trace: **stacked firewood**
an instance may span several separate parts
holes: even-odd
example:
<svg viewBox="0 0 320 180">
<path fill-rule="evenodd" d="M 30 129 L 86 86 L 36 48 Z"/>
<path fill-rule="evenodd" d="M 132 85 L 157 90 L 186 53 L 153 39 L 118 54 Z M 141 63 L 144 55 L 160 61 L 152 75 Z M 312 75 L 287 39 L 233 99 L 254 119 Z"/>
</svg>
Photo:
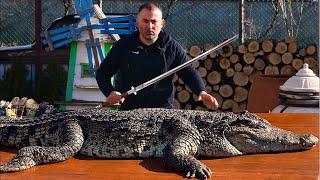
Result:
<svg viewBox="0 0 320 180">
<path fill-rule="evenodd" d="M 254 77 L 258 75 L 294 75 L 305 63 L 309 64 L 309 68 L 319 75 L 318 67 L 317 50 L 316 45 L 309 44 L 304 48 L 300 48 L 293 37 L 289 36 L 282 41 L 264 40 L 262 43 L 255 40 L 248 41 L 235 47 L 229 46 L 224 47 L 217 52 L 212 53 L 200 61 L 193 62 L 193 65 L 201 76 L 208 92 L 218 100 L 219 104 L 218 108 L 208 106 L 197 101 L 197 95 L 192 92 L 177 75 L 174 76 L 175 90 L 175 96 L 174 107 L 178 109 L 214 110 L 229 111 L 237 113 L 242 112 L 246 110 L 248 93 Z M 202 50 L 197 44 L 189 48 L 189 58 L 191 59 L 214 46 L 210 44 L 205 44 Z"/>
</svg>

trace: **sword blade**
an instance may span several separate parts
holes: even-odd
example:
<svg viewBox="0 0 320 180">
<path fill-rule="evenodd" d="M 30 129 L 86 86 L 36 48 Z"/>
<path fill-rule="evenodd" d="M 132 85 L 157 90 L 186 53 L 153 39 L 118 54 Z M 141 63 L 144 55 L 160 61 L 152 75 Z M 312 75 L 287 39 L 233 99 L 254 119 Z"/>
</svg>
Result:
<svg viewBox="0 0 320 180">
<path fill-rule="evenodd" d="M 227 45 L 235 41 L 238 37 L 238 35 L 236 35 L 228 39 L 216 46 L 203 53 L 192 59 L 164 73 L 148 81 L 137 86 L 132 88 L 131 90 L 127 91 L 126 95 L 136 94 L 139 91 L 161 80 L 169 76 L 182 69 L 186 67 L 195 61 L 201 59 L 206 56 L 217 50 L 218 50 Z"/>
<path fill-rule="evenodd" d="M 132 94 L 137 94 L 137 92 L 159 81 L 167 77 L 184 68 L 189 65 L 195 61 L 200 59 L 208 55 L 213 52 L 218 50 L 227 45 L 235 41 L 238 37 L 238 35 L 236 35 L 228 39 L 216 46 L 203 53 L 196 57 L 164 73 L 150 80 L 135 87 L 132 87 L 131 90 L 128 91 L 122 94 L 121 97 L 124 98 Z M 97 108 L 107 107 L 113 105 L 104 101 L 101 105 L 97 106 Z"/>
</svg>

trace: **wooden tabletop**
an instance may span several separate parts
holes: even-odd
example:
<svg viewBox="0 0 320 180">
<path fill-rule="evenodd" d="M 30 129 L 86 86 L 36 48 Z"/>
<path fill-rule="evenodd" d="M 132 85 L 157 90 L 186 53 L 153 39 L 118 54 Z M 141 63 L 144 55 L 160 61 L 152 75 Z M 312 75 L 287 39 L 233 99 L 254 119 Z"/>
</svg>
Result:
<svg viewBox="0 0 320 180">
<path fill-rule="evenodd" d="M 38 166 L 21 172 L 0 174 L 0 180 L 13 179 L 76 179 L 169 179 L 182 179 L 182 177 L 174 172 L 165 168 L 163 162 L 159 159 L 133 160 L 103 160 L 87 158 L 82 156 L 75 156 L 75 157 L 63 162 Z M 272 154 L 259 154 L 244 156 L 240 156 L 228 158 L 207 160 L 201 160 L 213 170 L 213 177 L 210 179 L 273 179 L 299 179 L 304 180 L 308 179 L 313 180 L 318 179 L 319 171 L 319 144 L 314 148 L 307 151 L 299 152 Z M 270 114 L 264 113 L 259 115 L 267 119 L 274 125 L 298 133 L 310 133 L 319 137 L 319 114 Z M 14 156 L 14 152 L 6 152 L 0 151 L 0 164 L 5 163 Z"/>
</svg>

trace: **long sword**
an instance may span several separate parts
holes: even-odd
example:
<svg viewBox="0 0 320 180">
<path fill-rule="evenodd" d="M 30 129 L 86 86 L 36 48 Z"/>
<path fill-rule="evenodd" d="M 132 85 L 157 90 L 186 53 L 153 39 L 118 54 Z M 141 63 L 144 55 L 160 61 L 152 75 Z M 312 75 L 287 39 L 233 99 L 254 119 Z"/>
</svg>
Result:
<svg viewBox="0 0 320 180">
<path fill-rule="evenodd" d="M 195 61 L 201 59 L 206 56 L 217 50 L 218 50 L 227 45 L 235 41 L 238 37 L 238 35 L 236 35 L 228 39 L 216 46 L 203 53 L 192 59 L 170 70 L 150 80 L 135 87 L 133 87 L 128 91 L 124 93 L 121 94 L 121 97 L 124 98 L 130 95 L 134 94 L 136 95 L 138 91 L 139 91 L 161 80 L 167 77 L 184 68 Z M 103 102 L 103 103 L 96 107 L 98 108 L 107 107 L 113 105 L 107 102 Z"/>
</svg>

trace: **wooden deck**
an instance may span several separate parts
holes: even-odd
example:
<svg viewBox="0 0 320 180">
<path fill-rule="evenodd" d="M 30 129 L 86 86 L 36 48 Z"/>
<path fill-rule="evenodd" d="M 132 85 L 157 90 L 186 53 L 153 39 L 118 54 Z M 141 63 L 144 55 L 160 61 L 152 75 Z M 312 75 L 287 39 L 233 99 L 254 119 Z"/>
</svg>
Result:
<svg viewBox="0 0 320 180">
<path fill-rule="evenodd" d="M 59 163 L 38 166 L 21 172 L 14 173 L 0 174 L 0 180 L 15 179 L 98 179 L 183 179 L 181 176 L 165 168 L 161 160 L 162 159 L 131 160 L 102 160 L 92 159 L 80 156 L 76 156 L 66 161 Z M 308 151 L 288 153 L 272 154 L 264 154 L 234 157 L 221 159 L 205 160 L 200 160 L 210 167 L 214 173 L 212 179 L 275 179 L 288 179 L 315 180 L 319 178 L 319 143 L 316 147 Z M 293 131 L 297 133 L 311 133 L 319 137 L 319 114 L 265 114 L 259 114 L 273 124 L 282 128 Z M 0 164 L 7 162 L 15 154 L 12 152 L 0 152 Z"/>
</svg>

